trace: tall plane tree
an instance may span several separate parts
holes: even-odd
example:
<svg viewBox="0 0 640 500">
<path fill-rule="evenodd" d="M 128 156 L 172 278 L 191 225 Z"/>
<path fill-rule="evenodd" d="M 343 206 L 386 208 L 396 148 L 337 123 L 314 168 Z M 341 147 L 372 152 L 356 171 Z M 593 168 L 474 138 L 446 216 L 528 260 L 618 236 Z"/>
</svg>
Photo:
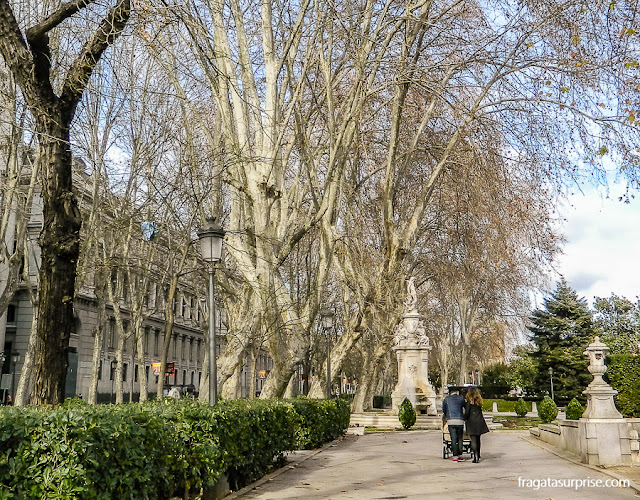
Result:
<svg viewBox="0 0 640 500">
<path fill-rule="evenodd" d="M 59 4 L 35 23 L 21 23 L 16 16 L 24 6 L 13 5 L 7 0 L 0 0 L 0 51 L 22 92 L 30 112 L 35 118 L 38 143 L 42 190 L 44 224 L 40 237 L 42 262 L 40 272 L 39 315 L 35 356 L 35 373 L 34 404 L 59 403 L 64 399 L 68 345 L 73 322 L 73 302 L 77 261 L 79 254 L 81 219 L 72 189 L 72 161 L 69 130 L 79 102 L 87 86 L 92 73 L 103 53 L 122 32 L 131 15 L 131 0 L 119 0 L 105 13 L 91 0 L 75 0 Z M 55 39 L 62 35 L 59 31 L 63 24 L 70 24 L 73 16 L 82 11 L 99 19 L 92 29 L 85 27 L 88 36 L 67 68 L 54 67 L 52 52 L 67 47 L 67 43 L 50 43 L 50 35 L 55 31 Z M 52 73 L 54 69 L 61 79 L 54 84 Z M 71 38 L 69 45 L 75 44 Z"/>
</svg>

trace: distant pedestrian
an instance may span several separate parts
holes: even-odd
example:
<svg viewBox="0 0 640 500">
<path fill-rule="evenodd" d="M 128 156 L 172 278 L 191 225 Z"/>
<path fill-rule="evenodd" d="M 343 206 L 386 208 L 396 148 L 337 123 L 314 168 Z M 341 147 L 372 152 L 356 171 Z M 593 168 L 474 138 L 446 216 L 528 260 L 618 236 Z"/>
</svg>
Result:
<svg viewBox="0 0 640 500">
<path fill-rule="evenodd" d="M 449 389 L 449 395 L 443 401 L 443 424 L 447 423 L 451 440 L 452 453 L 454 462 L 463 461 L 462 452 L 463 445 L 464 415 L 463 408 L 465 403 L 463 398 L 459 394 L 459 388 L 452 385 Z"/>
<path fill-rule="evenodd" d="M 480 392 L 477 388 L 472 388 L 467 391 L 466 400 L 464 407 L 464 418 L 466 422 L 466 431 L 470 439 L 471 447 L 474 458 L 472 462 L 478 463 L 481 457 L 480 452 L 480 436 L 485 433 L 489 432 L 489 429 L 484 418 L 482 411 L 482 398 Z"/>
</svg>

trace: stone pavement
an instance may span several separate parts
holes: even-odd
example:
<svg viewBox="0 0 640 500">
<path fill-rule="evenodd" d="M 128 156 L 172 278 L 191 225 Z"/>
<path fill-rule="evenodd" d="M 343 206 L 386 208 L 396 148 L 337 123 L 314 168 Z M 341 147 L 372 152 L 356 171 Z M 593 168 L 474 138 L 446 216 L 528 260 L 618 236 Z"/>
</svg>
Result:
<svg viewBox="0 0 640 500">
<path fill-rule="evenodd" d="M 468 460 L 458 464 L 442 457 L 442 434 L 436 431 L 378 432 L 361 436 L 350 435 L 317 451 L 296 453 L 291 456 L 289 465 L 227 498 L 244 500 L 253 499 L 271 500 L 300 499 L 448 499 L 577 499 L 638 499 L 635 488 L 593 487 L 581 487 L 543 486 L 539 481 L 598 480 L 607 481 L 615 478 L 595 468 L 590 468 L 562 457 L 529 440 L 529 431 L 494 431 L 482 437 L 482 462 L 475 464 Z"/>
</svg>

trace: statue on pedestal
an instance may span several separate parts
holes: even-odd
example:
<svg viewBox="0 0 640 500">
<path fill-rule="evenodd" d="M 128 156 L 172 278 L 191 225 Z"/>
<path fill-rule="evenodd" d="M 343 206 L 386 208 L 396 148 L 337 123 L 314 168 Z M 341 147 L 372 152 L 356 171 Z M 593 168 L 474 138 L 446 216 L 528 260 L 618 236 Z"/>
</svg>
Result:
<svg viewBox="0 0 640 500">
<path fill-rule="evenodd" d="M 426 329 L 420 315 L 417 310 L 417 296 L 414 276 L 407 281 L 407 295 L 404 305 L 403 318 L 396 328 L 394 339 L 394 347 L 398 363 L 398 381 L 392 393 L 392 400 L 393 410 L 397 411 L 405 397 L 409 399 L 417 412 L 425 412 L 431 415 L 436 415 L 436 394 L 428 379 L 428 355 L 431 348 L 429 338 L 426 334 Z"/>
</svg>

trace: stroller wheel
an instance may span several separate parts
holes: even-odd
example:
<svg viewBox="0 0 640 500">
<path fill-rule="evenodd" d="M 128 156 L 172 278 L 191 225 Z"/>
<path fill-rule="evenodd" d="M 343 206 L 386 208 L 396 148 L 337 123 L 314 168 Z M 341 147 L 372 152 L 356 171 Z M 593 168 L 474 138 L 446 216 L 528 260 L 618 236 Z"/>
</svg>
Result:
<svg viewBox="0 0 640 500">
<path fill-rule="evenodd" d="M 447 459 L 448 457 L 448 449 L 446 445 L 444 445 L 443 448 L 443 459 Z"/>
</svg>

